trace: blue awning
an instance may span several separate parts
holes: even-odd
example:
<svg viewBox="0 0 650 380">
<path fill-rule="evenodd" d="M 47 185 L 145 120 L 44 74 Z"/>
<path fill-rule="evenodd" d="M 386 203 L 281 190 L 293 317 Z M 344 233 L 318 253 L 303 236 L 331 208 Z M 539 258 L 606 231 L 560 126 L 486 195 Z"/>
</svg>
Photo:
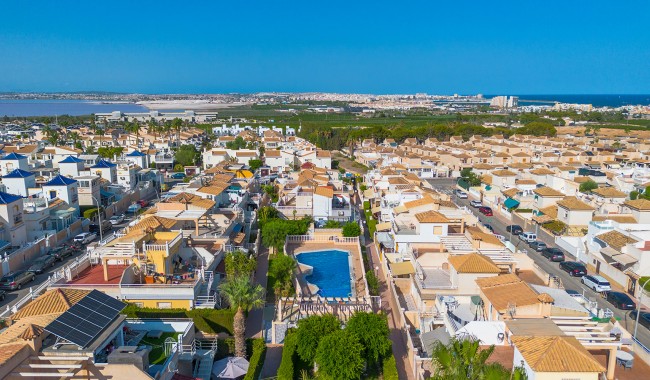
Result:
<svg viewBox="0 0 650 380">
<path fill-rule="evenodd" d="M 238 232 L 242 231 L 242 227 L 244 227 L 240 224 L 236 224 L 233 228 L 233 233 L 240 233 Z"/>
<path fill-rule="evenodd" d="M 520 204 L 520 202 L 516 200 L 511 198 L 507 198 L 504 203 L 504 206 L 509 209 L 516 207 Z"/>
<path fill-rule="evenodd" d="M 114 194 L 106 191 L 102 189 L 100 189 L 100 193 L 102 197 L 109 198 L 114 197 Z"/>
</svg>

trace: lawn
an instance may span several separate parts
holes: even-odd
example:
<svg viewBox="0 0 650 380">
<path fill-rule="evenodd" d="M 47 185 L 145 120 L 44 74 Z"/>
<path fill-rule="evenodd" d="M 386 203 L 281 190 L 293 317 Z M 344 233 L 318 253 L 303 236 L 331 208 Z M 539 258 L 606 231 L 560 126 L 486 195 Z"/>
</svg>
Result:
<svg viewBox="0 0 650 380">
<path fill-rule="evenodd" d="M 152 347 L 152 349 L 149 355 L 149 365 L 159 364 L 163 364 L 167 358 L 164 354 L 164 343 L 167 338 L 172 338 L 175 342 L 178 333 L 172 332 L 167 333 L 163 333 L 160 338 L 143 338 L 140 343 L 148 345 Z"/>
</svg>

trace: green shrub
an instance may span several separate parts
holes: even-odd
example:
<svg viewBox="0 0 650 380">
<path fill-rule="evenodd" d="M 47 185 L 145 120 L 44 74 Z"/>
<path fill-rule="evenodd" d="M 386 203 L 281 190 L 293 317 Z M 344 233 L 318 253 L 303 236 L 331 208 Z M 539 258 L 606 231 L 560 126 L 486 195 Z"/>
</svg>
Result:
<svg viewBox="0 0 650 380">
<path fill-rule="evenodd" d="M 543 227 L 547 229 L 553 233 L 557 235 L 563 233 L 567 227 L 566 224 L 558 220 L 555 220 L 548 223 L 543 224 Z"/>
<path fill-rule="evenodd" d="M 383 361 L 383 371 L 382 375 L 384 380 L 399 380 L 398 373 L 396 366 L 396 361 L 394 356 L 392 355 L 391 355 Z"/>
<path fill-rule="evenodd" d="M 371 209 L 370 204 L 370 202 L 369 201 L 365 201 L 364 200 L 363 205 L 364 210 L 369 210 Z"/>
<path fill-rule="evenodd" d="M 379 282 L 372 269 L 371 269 L 366 272 L 366 278 L 368 285 L 369 292 L 371 296 L 379 296 Z"/>
<path fill-rule="evenodd" d="M 91 219 L 98 214 L 98 208 L 92 208 L 85 210 L 83 213 L 83 217 L 87 219 Z"/>
<path fill-rule="evenodd" d="M 342 231 L 342 235 L 345 237 L 356 237 L 360 236 L 361 232 L 360 225 L 356 222 L 348 222 L 343 226 Z"/>
<path fill-rule="evenodd" d="M 233 322 L 234 312 L 229 309 L 195 309 L 191 310 L 181 309 L 168 309 L 146 308 L 140 308 L 134 305 L 130 304 L 122 312 L 130 318 L 151 318 L 155 319 L 172 318 L 188 318 L 192 319 L 197 329 L 205 333 L 214 334 L 224 332 L 233 335 Z"/>
<path fill-rule="evenodd" d="M 531 209 L 517 209 L 515 210 L 519 213 L 531 213 L 534 211 Z"/>
<path fill-rule="evenodd" d="M 283 350 L 282 355 L 281 363 L 278 370 L 277 376 L 279 380 L 294 380 L 294 357 L 297 356 L 296 352 L 298 341 L 298 337 L 296 333 L 292 332 L 288 332 L 285 337 Z"/>
<path fill-rule="evenodd" d="M 252 353 L 249 357 L 249 368 L 246 375 L 245 374 L 244 380 L 257 380 L 259 377 L 264 363 L 265 355 L 267 347 L 263 339 L 254 339 L 252 345 Z"/>
</svg>

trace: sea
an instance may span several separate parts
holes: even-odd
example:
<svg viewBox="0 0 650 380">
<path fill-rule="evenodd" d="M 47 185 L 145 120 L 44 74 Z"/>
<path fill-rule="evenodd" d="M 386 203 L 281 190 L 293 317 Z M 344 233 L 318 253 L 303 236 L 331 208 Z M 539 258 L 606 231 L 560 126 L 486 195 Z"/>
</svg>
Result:
<svg viewBox="0 0 650 380">
<path fill-rule="evenodd" d="M 44 116 L 69 115 L 74 116 L 89 115 L 95 113 L 109 113 L 114 111 L 129 112 L 149 112 L 146 107 L 134 103 L 120 102 L 107 102 L 75 99 L 57 100 L 45 100 L 41 99 L 33 100 L 27 100 L 0 99 L 0 117 L 6 116 L 13 117 Z"/>
<path fill-rule="evenodd" d="M 590 104 L 595 107 L 618 107 L 632 105 L 642 105 L 646 106 L 650 105 L 650 94 L 635 94 L 631 95 L 621 94 L 610 94 L 570 95 L 565 94 L 561 95 L 514 95 L 519 97 L 519 105 L 552 105 L 556 102 L 574 104 Z M 486 96 L 487 99 L 493 96 Z"/>
</svg>

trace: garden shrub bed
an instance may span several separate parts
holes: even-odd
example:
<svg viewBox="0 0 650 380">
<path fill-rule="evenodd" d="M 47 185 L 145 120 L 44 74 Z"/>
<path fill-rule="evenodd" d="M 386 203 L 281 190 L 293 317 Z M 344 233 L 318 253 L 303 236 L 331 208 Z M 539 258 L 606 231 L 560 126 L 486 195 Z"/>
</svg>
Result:
<svg viewBox="0 0 650 380">
<path fill-rule="evenodd" d="M 191 310 L 181 309 L 171 309 L 141 308 L 129 303 L 123 312 L 128 318 L 153 319 L 189 318 L 193 320 L 196 328 L 204 333 L 213 334 L 224 333 L 233 334 L 233 324 L 234 312 L 229 309 L 195 309 Z"/>
</svg>

